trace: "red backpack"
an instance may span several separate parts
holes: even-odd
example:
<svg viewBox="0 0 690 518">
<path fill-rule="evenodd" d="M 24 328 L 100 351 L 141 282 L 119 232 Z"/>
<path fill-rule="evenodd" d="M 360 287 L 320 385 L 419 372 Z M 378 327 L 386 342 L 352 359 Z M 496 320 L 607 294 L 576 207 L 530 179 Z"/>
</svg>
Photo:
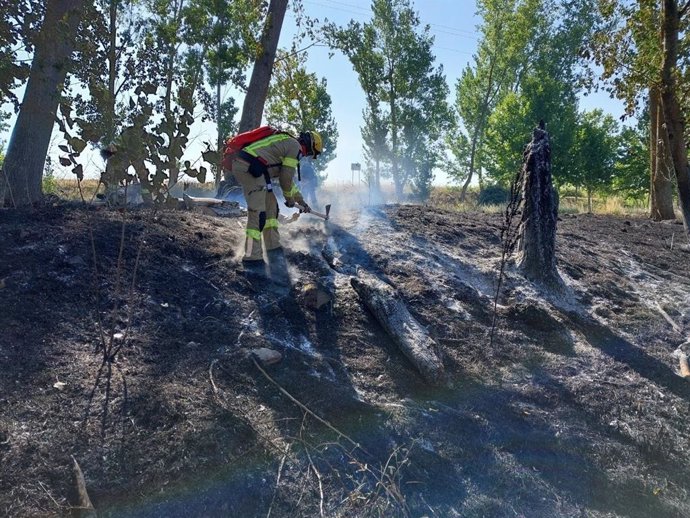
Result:
<svg viewBox="0 0 690 518">
<path fill-rule="evenodd" d="M 233 156 L 245 147 L 262 139 L 278 133 L 285 133 L 275 128 L 270 126 L 261 126 L 261 127 L 238 134 L 228 139 L 225 143 L 225 148 L 223 154 L 222 165 L 226 170 L 231 170 Z"/>
</svg>

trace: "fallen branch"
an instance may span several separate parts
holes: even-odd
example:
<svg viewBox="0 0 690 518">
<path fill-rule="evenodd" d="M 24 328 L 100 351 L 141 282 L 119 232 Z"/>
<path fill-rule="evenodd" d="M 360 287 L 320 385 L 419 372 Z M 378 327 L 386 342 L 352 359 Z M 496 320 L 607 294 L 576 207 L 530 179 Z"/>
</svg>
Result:
<svg viewBox="0 0 690 518">
<path fill-rule="evenodd" d="M 428 383 L 436 385 L 442 384 L 445 380 L 445 372 L 438 350 L 438 346 L 422 326 L 411 314 L 393 287 L 370 274 L 360 271 L 357 277 L 351 278 L 351 284 L 367 307 L 404 354 L 413 364 Z"/>
<path fill-rule="evenodd" d="M 655 302 L 656 308 L 659 312 L 664 318 L 673 328 L 676 332 L 681 333 L 682 329 L 668 314 L 661 306 L 658 302 Z"/>
<path fill-rule="evenodd" d="M 41 481 L 38 481 L 38 483 L 41 488 L 46 494 L 53 502 L 58 509 L 62 509 L 62 507 L 55 499 Z"/>
</svg>

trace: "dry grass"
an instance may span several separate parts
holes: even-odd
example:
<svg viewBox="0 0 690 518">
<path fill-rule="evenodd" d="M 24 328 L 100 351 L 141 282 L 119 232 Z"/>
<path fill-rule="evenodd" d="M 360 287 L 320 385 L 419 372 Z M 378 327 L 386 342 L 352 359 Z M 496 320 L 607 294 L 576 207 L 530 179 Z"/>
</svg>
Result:
<svg viewBox="0 0 690 518">
<path fill-rule="evenodd" d="M 456 186 L 445 186 L 433 189 L 427 204 L 456 212 L 480 212 L 489 214 L 502 213 L 506 208 L 502 205 L 477 205 L 478 192 L 476 189 L 467 192 L 467 200 L 463 203 L 459 203 L 460 188 Z M 620 197 L 611 196 L 593 199 L 592 213 L 599 214 L 618 215 L 623 216 L 630 215 L 643 216 L 647 214 L 648 210 L 645 203 L 628 203 Z M 44 192 L 70 200 L 80 200 L 82 195 L 79 190 L 79 183 L 76 179 L 68 178 L 56 178 L 44 184 Z M 588 213 L 587 198 L 583 197 L 562 196 L 560 200 L 559 212 L 563 214 L 583 214 Z M 92 179 L 86 179 L 81 182 L 81 187 L 84 199 L 88 201 L 93 198 L 98 187 L 98 180 Z M 339 196 L 354 195 L 366 198 L 367 192 L 354 186 L 344 185 L 338 189 Z M 216 192 L 214 182 L 208 182 L 204 184 L 193 182 L 194 188 L 212 193 Z M 394 198 L 393 193 L 387 193 L 390 199 Z"/>
<path fill-rule="evenodd" d="M 494 205 L 478 205 L 476 201 L 478 196 L 478 191 L 467 191 L 467 202 L 459 203 L 460 188 L 456 187 L 436 187 L 430 196 L 429 205 L 457 212 L 466 212 L 501 213 L 505 210 L 505 206 L 500 204 Z M 614 196 L 595 198 L 592 203 L 592 213 L 624 216 L 628 215 L 643 216 L 649 212 L 646 203 L 635 202 L 633 203 L 627 202 L 622 198 Z M 588 206 L 586 197 L 564 196 L 560 198 L 559 212 L 563 214 L 583 214 L 588 213 Z"/>
<path fill-rule="evenodd" d="M 630 215 L 643 216 L 648 213 L 648 209 L 644 203 L 628 203 L 622 198 L 615 196 L 596 198 L 592 199 L 592 213 L 597 214 L 617 215 L 622 216 Z M 577 198 L 565 196 L 560 199 L 559 208 L 559 212 L 566 214 L 585 214 L 589 212 L 586 196 Z"/>
<path fill-rule="evenodd" d="M 99 185 L 99 181 L 95 179 L 86 179 L 80 182 L 75 179 L 56 178 L 47 183 L 44 179 L 44 192 L 47 194 L 53 194 L 68 200 L 81 200 L 83 195 L 84 200 L 88 201 L 94 198 Z"/>
</svg>

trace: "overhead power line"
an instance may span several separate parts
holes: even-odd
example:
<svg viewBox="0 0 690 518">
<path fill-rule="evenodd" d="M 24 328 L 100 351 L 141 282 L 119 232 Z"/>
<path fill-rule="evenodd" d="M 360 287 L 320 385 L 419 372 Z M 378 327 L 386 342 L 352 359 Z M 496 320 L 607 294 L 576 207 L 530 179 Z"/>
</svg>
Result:
<svg viewBox="0 0 690 518">
<path fill-rule="evenodd" d="M 353 15 L 363 19 L 370 19 L 373 13 L 371 9 L 347 3 L 331 0 L 323 0 L 319 1 L 311 0 L 304 0 L 305 3 L 343 12 Z M 433 36 L 447 35 L 475 41 L 477 40 L 476 33 L 452 27 L 447 25 L 428 23 L 430 28 L 429 31 Z M 435 45 L 436 49 L 472 55 L 470 51 Z M 356 11 L 351 10 L 356 9 Z"/>
<path fill-rule="evenodd" d="M 359 16 L 367 16 L 371 17 L 373 13 L 370 8 L 366 8 L 333 0 L 321 0 L 320 2 L 313 0 L 303 0 L 307 3 L 352 14 Z M 431 27 L 436 27 L 435 31 L 431 32 L 438 32 L 466 38 L 476 39 L 476 34 L 474 31 L 470 31 L 446 25 L 433 23 L 427 23 Z M 353 11 L 350 9 L 356 9 L 359 11 Z"/>
</svg>

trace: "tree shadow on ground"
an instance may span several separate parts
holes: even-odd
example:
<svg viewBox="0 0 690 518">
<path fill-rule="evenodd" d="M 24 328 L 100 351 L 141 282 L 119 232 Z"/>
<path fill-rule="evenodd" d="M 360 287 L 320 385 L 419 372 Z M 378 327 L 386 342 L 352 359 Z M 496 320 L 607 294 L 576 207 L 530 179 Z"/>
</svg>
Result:
<svg viewBox="0 0 690 518">
<path fill-rule="evenodd" d="M 516 514 L 535 516 L 576 515 L 595 509 L 635 517 L 659 516 L 678 517 L 679 511 L 644 489 L 643 477 L 617 482 L 610 475 L 611 463 L 602 464 L 600 454 L 592 443 L 592 435 L 579 420 L 593 421 L 582 409 L 568 405 L 566 412 L 573 421 L 572 429 L 565 423 L 555 423 L 545 418 L 548 414 L 532 414 L 530 405 L 544 405 L 543 397 L 532 399 L 512 390 L 499 389 L 469 382 L 459 390 L 441 394 L 420 404 L 434 412 L 423 412 L 422 418 L 433 422 L 433 436 L 427 438 L 435 451 L 419 449 L 413 463 L 423 471 L 411 473 L 412 478 L 421 478 L 426 488 L 423 499 L 436 509 L 458 512 L 461 516 L 511 516 Z M 566 388 L 550 379 L 546 383 L 562 397 Z M 610 431 L 599 425 L 598 432 L 610 440 Z M 446 459 L 453 459 L 454 471 L 450 472 Z M 625 466 L 625 458 L 614 459 Z"/>
<path fill-rule="evenodd" d="M 590 345 L 600 350 L 615 360 L 628 366 L 649 381 L 659 385 L 681 398 L 690 401 L 690 386 L 685 379 L 677 376 L 673 369 L 664 363 L 644 352 L 640 347 L 633 344 L 618 335 L 610 329 L 591 318 L 575 312 L 565 312 L 565 316 L 569 318 L 575 329 L 584 335 Z"/>
</svg>

